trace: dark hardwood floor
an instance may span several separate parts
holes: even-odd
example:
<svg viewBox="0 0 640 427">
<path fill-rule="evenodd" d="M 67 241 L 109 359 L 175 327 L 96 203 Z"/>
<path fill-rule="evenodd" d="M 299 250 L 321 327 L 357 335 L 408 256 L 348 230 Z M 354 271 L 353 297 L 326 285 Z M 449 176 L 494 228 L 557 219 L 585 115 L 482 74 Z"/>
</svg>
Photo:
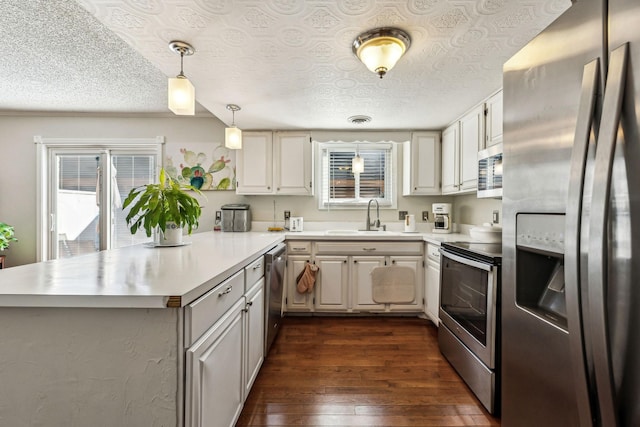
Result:
<svg viewBox="0 0 640 427">
<path fill-rule="evenodd" d="M 362 317 L 287 317 L 246 402 L 236 426 L 500 426 L 499 421 L 488 414 L 440 353 L 437 344 L 437 330 L 429 321 L 416 318 Z"/>
</svg>

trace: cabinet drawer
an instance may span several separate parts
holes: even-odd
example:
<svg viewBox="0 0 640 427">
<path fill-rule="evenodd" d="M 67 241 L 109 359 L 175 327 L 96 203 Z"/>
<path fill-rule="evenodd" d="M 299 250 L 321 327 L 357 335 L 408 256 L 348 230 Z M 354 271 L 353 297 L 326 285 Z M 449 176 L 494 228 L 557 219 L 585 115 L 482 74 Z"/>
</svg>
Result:
<svg viewBox="0 0 640 427">
<path fill-rule="evenodd" d="M 427 244 L 427 256 L 432 259 L 438 262 L 439 262 L 440 258 L 440 253 L 439 251 L 440 247 L 439 245 L 431 244 Z"/>
<path fill-rule="evenodd" d="M 264 276 L 264 257 L 260 257 L 245 268 L 245 291 L 249 290 L 252 286 Z"/>
<path fill-rule="evenodd" d="M 291 242 L 288 242 L 288 253 L 291 254 L 310 254 L 311 252 L 311 242 L 300 242 L 295 241 Z"/>
<path fill-rule="evenodd" d="M 423 242 L 388 242 L 372 241 L 328 242 L 316 242 L 316 254 L 334 254 L 357 255 L 369 254 L 372 255 L 422 255 Z"/>
<path fill-rule="evenodd" d="M 185 307 L 185 347 L 189 347 L 227 311 L 237 301 L 244 295 L 244 270 L 241 270 L 220 284 L 197 300 Z"/>
</svg>

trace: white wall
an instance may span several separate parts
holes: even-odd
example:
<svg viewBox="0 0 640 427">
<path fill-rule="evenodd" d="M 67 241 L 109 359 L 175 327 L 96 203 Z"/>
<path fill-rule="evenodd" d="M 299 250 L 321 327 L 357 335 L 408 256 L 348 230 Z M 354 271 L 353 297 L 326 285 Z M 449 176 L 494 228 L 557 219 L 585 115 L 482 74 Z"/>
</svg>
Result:
<svg viewBox="0 0 640 427">
<path fill-rule="evenodd" d="M 36 147 L 33 141 L 34 136 L 38 135 L 44 138 L 151 138 L 164 135 L 167 143 L 221 143 L 224 139 L 224 124 L 212 116 L 196 117 L 162 116 L 132 116 L 46 115 L 25 114 L 21 115 L 0 115 L 0 148 L 4 162 L 0 170 L 0 221 L 13 225 L 19 242 L 14 243 L 5 253 L 7 267 L 36 262 Z M 283 210 L 290 210 L 293 216 L 303 216 L 306 221 L 360 221 L 365 225 L 365 210 L 341 210 L 319 211 L 315 197 L 289 196 L 237 196 L 233 191 L 207 191 L 200 223 L 199 232 L 213 230 L 214 212 L 227 203 L 250 203 L 254 221 L 272 222 L 274 214 L 273 204 L 276 200 L 276 221 L 283 221 Z M 405 210 L 420 220 L 422 211 L 427 209 L 433 221 L 431 205 L 436 202 L 449 202 L 454 204 L 454 223 L 477 224 L 491 221 L 491 210 L 501 209 L 501 201 L 492 199 L 476 200 L 474 195 L 452 197 L 448 196 L 426 197 L 398 196 L 398 205 L 396 210 L 381 210 L 381 223 L 399 222 L 397 210 Z M 402 177 L 402 162 L 398 161 L 398 177 Z M 399 146 L 398 159 L 402 157 L 402 150 Z"/>
</svg>

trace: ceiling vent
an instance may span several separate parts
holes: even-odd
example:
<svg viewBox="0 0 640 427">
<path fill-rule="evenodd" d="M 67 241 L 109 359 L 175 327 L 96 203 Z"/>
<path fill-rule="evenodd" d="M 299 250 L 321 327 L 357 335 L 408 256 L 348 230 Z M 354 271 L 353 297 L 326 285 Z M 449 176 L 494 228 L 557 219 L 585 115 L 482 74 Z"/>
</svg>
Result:
<svg viewBox="0 0 640 427">
<path fill-rule="evenodd" d="M 363 115 L 357 115 L 347 118 L 348 122 L 353 124 L 360 125 L 370 122 L 373 119 L 369 116 Z"/>
</svg>

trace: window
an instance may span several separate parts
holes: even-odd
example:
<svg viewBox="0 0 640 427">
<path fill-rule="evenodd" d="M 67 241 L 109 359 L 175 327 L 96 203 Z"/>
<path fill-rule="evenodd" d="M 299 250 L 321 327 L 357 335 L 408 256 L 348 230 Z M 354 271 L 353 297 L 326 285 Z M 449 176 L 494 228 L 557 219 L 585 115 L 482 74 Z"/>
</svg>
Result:
<svg viewBox="0 0 640 427">
<path fill-rule="evenodd" d="M 319 171 L 320 175 L 318 181 L 321 186 L 319 193 L 319 209 L 358 207 L 366 205 L 370 199 L 377 199 L 380 205 L 386 207 L 395 207 L 396 203 L 394 178 L 395 166 L 395 146 L 392 142 L 378 143 L 352 143 L 330 142 L 318 144 Z M 351 167 L 353 158 L 358 154 L 364 159 L 364 173 L 354 174 Z"/>
</svg>

